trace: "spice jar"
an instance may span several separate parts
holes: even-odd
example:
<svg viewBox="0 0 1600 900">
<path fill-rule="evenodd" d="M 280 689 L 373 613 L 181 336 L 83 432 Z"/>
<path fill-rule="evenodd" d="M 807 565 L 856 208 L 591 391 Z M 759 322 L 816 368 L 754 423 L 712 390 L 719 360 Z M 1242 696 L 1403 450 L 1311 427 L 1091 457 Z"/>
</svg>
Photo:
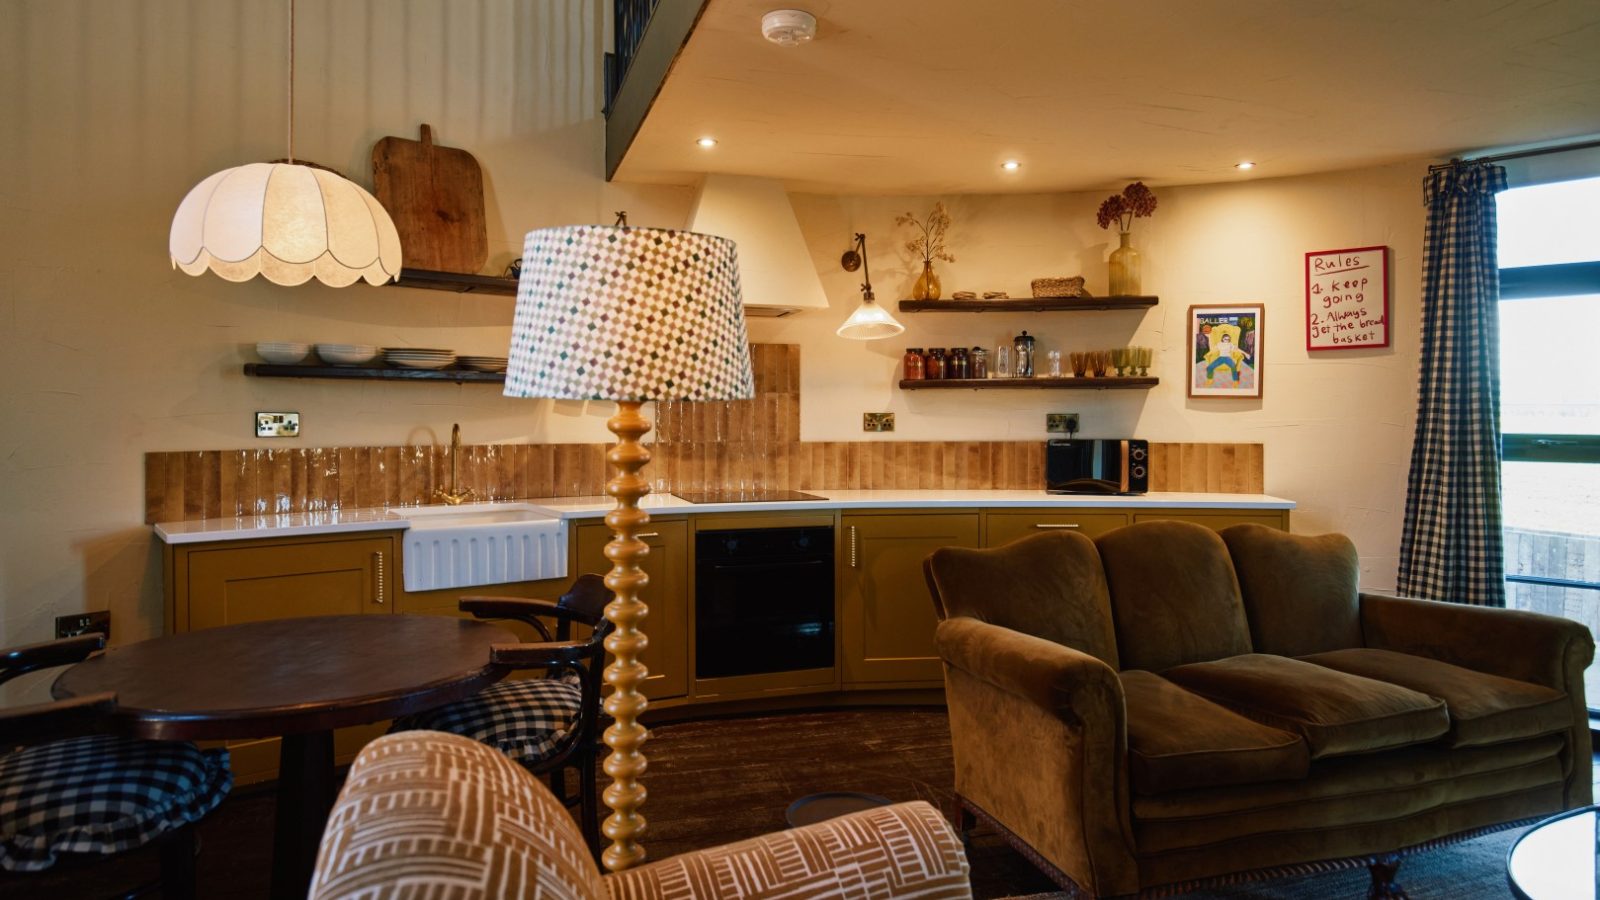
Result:
<svg viewBox="0 0 1600 900">
<path fill-rule="evenodd" d="M 1016 377 L 1032 377 L 1034 373 L 1034 353 L 1036 339 L 1025 330 L 1013 340 L 1015 359 L 1015 365 L 1014 370 Z"/>
<path fill-rule="evenodd" d="M 903 359 L 903 380 L 922 380 L 924 376 L 924 359 L 922 350 L 918 348 L 908 348 Z"/>
<path fill-rule="evenodd" d="M 946 363 L 946 377 L 953 379 L 965 379 L 969 377 L 969 358 L 965 348 L 952 348 L 949 352 L 949 357 Z"/>
<path fill-rule="evenodd" d="M 924 377 L 929 380 L 940 380 L 946 378 L 946 363 L 945 352 L 943 348 L 929 348 L 924 357 Z"/>
<path fill-rule="evenodd" d="M 970 377 L 976 379 L 984 379 L 988 378 L 987 351 L 981 347 L 974 347 L 969 351 L 970 361 Z"/>
</svg>

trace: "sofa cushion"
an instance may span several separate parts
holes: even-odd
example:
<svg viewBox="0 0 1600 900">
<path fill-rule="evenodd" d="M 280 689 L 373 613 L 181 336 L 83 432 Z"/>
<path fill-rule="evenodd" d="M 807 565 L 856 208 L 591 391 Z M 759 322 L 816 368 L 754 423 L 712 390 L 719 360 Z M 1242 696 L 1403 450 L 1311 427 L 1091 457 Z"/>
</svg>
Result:
<svg viewBox="0 0 1600 900">
<path fill-rule="evenodd" d="M 1228 548 L 1238 578 L 1254 651 L 1293 657 L 1314 653 L 1363 646 L 1358 590 L 1359 562 L 1356 548 L 1347 537 L 1337 534 L 1314 536 L 1295 535 L 1258 524 L 1241 524 L 1224 529 L 1219 533 Z"/>
<path fill-rule="evenodd" d="M 1250 637 L 1232 561 L 1220 536 L 1204 526 L 1178 521 L 1142 522 L 1101 535 L 1096 541 L 1108 582 L 1121 668 L 1160 671 L 1174 666 L 1223 658 L 1251 651 Z"/>
<path fill-rule="evenodd" d="M 1104 570 L 1093 542 L 1080 534 L 1051 530 L 992 549 L 939 548 L 925 560 L 924 571 L 940 618 L 970 617 L 1067 646 L 1097 658 L 1113 668 L 1119 667 Z"/>
<path fill-rule="evenodd" d="M 1259 722 L 1299 734 L 1306 740 L 1312 759 L 1382 750 L 1434 740 L 1448 732 L 1449 720 L 1444 701 L 1404 687 L 1335 670 L 1297 659 L 1254 653 L 1224 659 L 1175 667 L 1159 673 L 1169 680 Z"/>
<path fill-rule="evenodd" d="M 1572 726 L 1573 706 L 1567 694 L 1550 688 L 1483 673 L 1436 660 L 1388 650 L 1357 648 L 1307 655 L 1300 659 L 1340 671 L 1397 685 L 1444 700 L 1451 721 L 1446 743 L 1452 747 L 1484 746 L 1560 732 Z"/>
<path fill-rule="evenodd" d="M 1147 671 L 1131 670 L 1119 673 L 1126 701 L 1130 775 L 1135 792 L 1151 795 L 1172 791 L 1304 778 L 1309 770 L 1309 753 L 1301 736 L 1251 721 Z"/>
</svg>

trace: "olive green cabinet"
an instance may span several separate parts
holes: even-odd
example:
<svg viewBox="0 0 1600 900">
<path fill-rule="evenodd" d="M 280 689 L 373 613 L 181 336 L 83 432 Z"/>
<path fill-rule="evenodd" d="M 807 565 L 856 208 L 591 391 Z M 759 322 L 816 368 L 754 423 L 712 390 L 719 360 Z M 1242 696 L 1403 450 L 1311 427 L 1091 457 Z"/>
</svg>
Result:
<svg viewBox="0 0 1600 900">
<path fill-rule="evenodd" d="M 652 521 L 646 525 L 639 536 L 651 550 L 642 564 L 650 580 L 640 595 L 649 610 L 641 626 L 648 638 L 648 646 L 642 658 L 649 672 L 641 690 L 647 698 L 655 700 L 685 696 L 689 691 L 689 613 L 688 584 L 689 546 L 687 521 Z M 613 536 L 607 524 L 595 522 L 576 525 L 576 568 L 572 575 L 609 572 L 612 565 L 604 554 L 604 548 Z"/>
<path fill-rule="evenodd" d="M 838 566 L 839 608 L 844 680 L 847 686 L 895 684 L 901 686 L 934 685 L 942 683 L 942 670 L 933 639 L 937 618 L 923 572 L 923 560 L 936 549 L 949 546 L 979 547 L 980 513 L 976 511 L 956 513 L 843 514 L 843 554 Z"/>
</svg>

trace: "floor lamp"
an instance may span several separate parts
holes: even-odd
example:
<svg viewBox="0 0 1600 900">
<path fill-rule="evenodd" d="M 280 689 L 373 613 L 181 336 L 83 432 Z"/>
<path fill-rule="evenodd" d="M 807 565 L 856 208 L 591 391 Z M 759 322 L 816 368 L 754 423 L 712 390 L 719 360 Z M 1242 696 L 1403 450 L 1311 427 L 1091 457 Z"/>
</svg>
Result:
<svg viewBox="0 0 1600 900">
<path fill-rule="evenodd" d="M 603 794 L 611 813 L 602 826 L 610 843 L 601 857 L 608 870 L 617 871 L 642 863 L 645 820 L 637 811 L 647 795 L 639 780 L 646 762 L 640 748 L 649 733 L 637 720 L 648 704 L 638 689 L 647 672 L 639 657 L 648 644 L 640 623 L 648 611 L 638 595 L 649 579 L 640 566 L 649 549 L 636 535 L 650 517 L 637 503 L 650 489 L 639 473 L 651 456 L 640 440 L 652 427 L 641 413 L 642 402 L 657 400 L 709 401 L 752 398 L 754 387 L 734 244 L 727 239 L 683 231 L 587 224 L 536 230 L 526 235 L 504 394 L 511 397 L 617 401 L 618 410 L 606 423 L 617 441 L 606 456 L 616 472 L 605 488 L 617 505 L 605 518 L 614 533 L 604 552 L 614 565 L 604 581 L 615 595 L 604 614 L 616 627 L 604 644 L 613 657 L 603 676 L 612 689 L 604 708 L 615 720 L 603 736 L 611 751 L 604 766 L 612 781 Z"/>
</svg>

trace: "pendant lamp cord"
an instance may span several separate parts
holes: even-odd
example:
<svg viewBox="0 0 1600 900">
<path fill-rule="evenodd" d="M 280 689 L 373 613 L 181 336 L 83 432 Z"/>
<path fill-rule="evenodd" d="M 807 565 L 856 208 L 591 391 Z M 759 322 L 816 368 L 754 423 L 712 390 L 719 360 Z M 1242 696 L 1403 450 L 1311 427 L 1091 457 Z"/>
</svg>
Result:
<svg viewBox="0 0 1600 900">
<path fill-rule="evenodd" d="M 295 69 L 294 62 L 295 0 L 288 0 L 288 52 L 287 95 L 288 99 L 287 132 L 287 162 L 294 164 L 293 144 L 294 140 L 294 75 Z"/>
</svg>

